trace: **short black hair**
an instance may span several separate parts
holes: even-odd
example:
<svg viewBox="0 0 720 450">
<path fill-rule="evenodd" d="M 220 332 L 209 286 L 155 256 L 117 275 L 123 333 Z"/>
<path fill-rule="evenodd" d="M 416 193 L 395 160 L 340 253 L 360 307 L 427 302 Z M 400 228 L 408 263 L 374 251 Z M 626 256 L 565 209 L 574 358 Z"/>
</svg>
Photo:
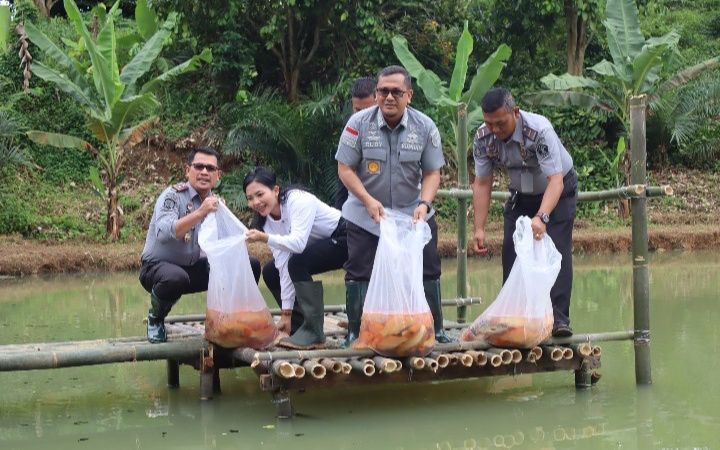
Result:
<svg viewBox="0 0 720 450">
<path fill-rule="evenodd" d="M 382 77 L 388 76 L 396 74 L 402 74 L 404 77 L 404 83 L 406 88 L 412 89 L 412 84 L 411 77 L 408 71 L 404 67 L 397 65 L 392 65 L 384 68 L 379 71 L 377 77 L 378 81 Z"/>
<path fill-rule="evenodd" d="M 492 113 L 503 107 L 509 111 L 513 111 L 516 106 L 515 100 L 509 90 L 503 87 L 497 87 L 489 90 L 483 97 L 481 104 L 482 111 L 486 113 Z"/>
<path fill-rule="evenodd" d="M 201 153 L 212 156 L 216 157 L 217 163 L 219 168 L 221 161 L 221 157 L 220 153 L 216 150 L 210 147 L 195 147 L 187 154 L 187 164 L 190 165 L 192 164 L 197 153 Z"/>
<path fill-rule="evenodd" d="M 358 98 L 364 98 L 374 96 L 375 92 L 376 84 L 376 79 L 373 77 L 362 77 L 355 80 L 352 85 L 350 91 L 351 97 Z"/>
</svg>

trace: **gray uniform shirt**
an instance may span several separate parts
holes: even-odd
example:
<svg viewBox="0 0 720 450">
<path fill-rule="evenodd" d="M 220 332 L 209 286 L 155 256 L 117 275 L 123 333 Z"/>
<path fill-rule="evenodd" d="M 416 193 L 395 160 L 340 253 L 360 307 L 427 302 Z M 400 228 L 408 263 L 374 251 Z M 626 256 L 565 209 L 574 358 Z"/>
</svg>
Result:
<svg viewBox="0 0 720 450">
<path fill-rule="evenodd" d="M 495 167 L 506 167 L 510 180 L 510 189 L 529 195 L 539 195 L 545 192 L 548 182 L 547 177 L 556 174 L 566 175 L 573 167 L 572 158 L 561 142 L 548 119 L 543 116 L 521 110 L 514 132 L 507 142 L 496 137 L 485 124 L 478 128 L 474 140 L 473 153 L 475 164 L 475 172 L 477 176 L 490 176 Z"/>
<path fill-rule="evenodd" d="M 411 215 L 418 204 L 420 198 L 422 171 L 440 170 L 445 163 L 442 151 L 440 135 L 435 123 L 426 115 L 410 107 L 406 107 L 403 117 L 397 126 L 393 129 L 388 126 L 379 107 L 375 106 L 358 112 L 351 117 L 343 131 L 334 159 L 354 169 L 368 193 L 387 207 Z M 347 220 L 374 234 L 379 236 L 379 225 L 373 221 L 362 202 L 350 192 L 348 198 L 342 206 L 342 214 Z"/>
<path fill-rule="evenodd" d="M 198 193 L 187 183 L 182 183 L 166 188 L 158 198 L 156 202 L 141 258 L 143 262 L 155 262 L 164 261 L 183 266 L 189 266 L 195 264 L 201 256 L 201 250 L 197 240 L 202 221 L 198 223 L 181 239 L 176 238 L 176 224 L 179 219 L 191 213 L 200 207 L 202 202 Z"/>
</svg>

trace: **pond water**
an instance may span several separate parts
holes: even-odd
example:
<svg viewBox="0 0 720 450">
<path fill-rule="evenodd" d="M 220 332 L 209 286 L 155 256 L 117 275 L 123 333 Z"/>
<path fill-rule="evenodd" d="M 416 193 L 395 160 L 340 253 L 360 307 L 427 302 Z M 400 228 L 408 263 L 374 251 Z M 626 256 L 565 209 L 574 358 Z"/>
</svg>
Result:
<svg viewBox="0 0 720 450">
<path fill-rule="evenodd" d="M 601 449 L 699 449 L 720 447 L 720 359 L 715 352 L 720 346 L 720 256 L 715 252 L 654 254 L 651 263 L 652 387 L 636 387 L 634 376 L 634 356 L 631 342 L 603 342 L 602 380 L 589 391 L 576 391 L 572 372 L 407 385 L 340 388 L 291 394 L 299 416 L 291 421 L 278 421 L 269 395 L 259 390 L 257 377 L 247 369 L 221 371 L 222 394 L 209 402 L 199 402 L 199 376 L 191 367 L 181 366 L 179 391 L 166 389 L 165 362 L 144 362 L 26 372 L 0 372 L 0 449 L 153 448 L 314 449 L 318 448 L 439 449 L 504 448 L 543 449 L 566 448 Z M 0 343 L 8 344 L 142 335 L 148 299 L 133 273 L 108 275 L 63 276 L 0 281 Z M 584 333 L 632 329 L 632 281 L 629 255 L 577 257 L 572 309 L 574 329 Z M 483 297 L 483 304 L 469 308 L 470 317 L 477 316 L 499 291 L 501 273 L 499 259 L 469 261 L 469 295 Z M 323 276 L 328 303 L 341 303 L 345 292 L 340 272 Z M 443 298 L 455 297 L 455 262 L 443 260 Z M 195 295 L 183 298 L 173 314 L 203 312 L 204 295 Z M 447 317 L 454 317 L 454 308 L 445 308 Z"/>
</svg>

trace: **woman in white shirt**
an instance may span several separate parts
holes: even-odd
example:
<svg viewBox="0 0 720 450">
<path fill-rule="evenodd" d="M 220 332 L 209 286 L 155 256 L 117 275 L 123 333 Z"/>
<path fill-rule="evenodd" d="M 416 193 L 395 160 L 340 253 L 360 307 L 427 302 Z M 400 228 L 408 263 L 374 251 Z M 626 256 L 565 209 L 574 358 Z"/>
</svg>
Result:
<svg viewBox="0 0 720 450">
<path fill-rule="evenodd" d="M 315 196 L 299 187 L 289 186 L 283 189 L 277 184 L 276 176 L 269 168 L 257 167 L 245 177 L 243 185 L 249 207 L 255 211 L 255 217 L 247 236 L 249 242 L 262 241 L 268 244 L 272 252 L 274 259 L 263 267 L 263 277 L 268 287 L 281 305 L 282 311 L 280 329 L 290 333 L 289 337 L 281 339 L 278 345 L 298 349 L 311 349 L 324 347 L 325 337 L 323 330 L 324 318 L 323 287 L 321 282 L 313 281 L 312 275 L 342 268 L 347 259 L 347 246 L 344 220 L 338 210 L 324 203 Z"/>
</svg>

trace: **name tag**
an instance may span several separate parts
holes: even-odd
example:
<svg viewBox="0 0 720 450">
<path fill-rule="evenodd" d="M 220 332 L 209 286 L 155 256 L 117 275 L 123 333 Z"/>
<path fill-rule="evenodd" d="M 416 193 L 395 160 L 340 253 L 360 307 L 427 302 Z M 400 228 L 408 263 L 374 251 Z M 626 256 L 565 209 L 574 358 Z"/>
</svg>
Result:
<svg viewBox="0 0 720 450">
<path fill-rule="evenodd" d="M 422 150 L 422 146 L 418 144 L 405 143 L 401 143 L 400 146 L 401 149 L 416 152 L 421 152 Z"/>
<path fill-rule="evenodd" d="M 382 143 L 379 141 L 365 141 L 364 139 L 363 144 L 363 148 L 380 148 L 382 147 Z"/>
</svg>

